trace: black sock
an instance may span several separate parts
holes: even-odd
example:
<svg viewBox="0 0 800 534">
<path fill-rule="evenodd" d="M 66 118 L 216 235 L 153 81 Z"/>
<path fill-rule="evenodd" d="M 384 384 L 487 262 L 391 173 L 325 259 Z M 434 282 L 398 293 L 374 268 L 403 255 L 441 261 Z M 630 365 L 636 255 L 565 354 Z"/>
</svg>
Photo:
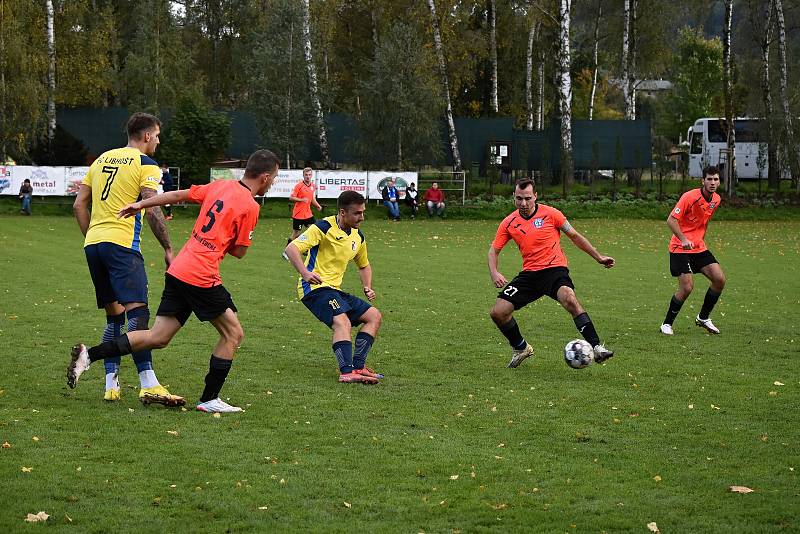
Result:
<svg viewBox="0 0 800 534">
<path fill-rule="evenodd" d="M 520 350 L 526 346 L 526 342 L 521 333 L 515 318 L 512 317 L 510 321 L 498 327 L 502 334 L 508 339 L 509 343 L 514 350 Z"/>
<path fill-rule="evenodd" d="M 90 348 L 88 350 L 89 359 L 92 362 L 102 359 L 113 357 L 117 357 L 131 353 L 131 346 L 129 341 L 127 335 L 121 335 L 112 340 Z"/>
<path fill-rule="evenodd" d="M 573 319 L 576 327 L 585 340 L 589 342 L 593 347 L 600 344 L 600 339 L 590 318 L 586 312 L 584 312 Z"/>
<path fill-rule="evenodd" d="M 232 365 L 232 360 L 228 360 L 216 357 L 212 354 L 210 361 L 208 373 L 205 378 L 205 388 L 200 399 L 201 403 L 209 401 L 219 397 L 219 393 L 224 383 Z"/>
<path fill-rule="evenodd" d="M 364 332 L 359 332 L 356 337 L 355 342 L 355 346 L 353 360 L 353 365 L 355 369 L 361 369 L 365 368 L 367 356 L 374 342 L 374 336 Z"/>
<path fill-rule="evenodd" d="M 351 341 L 339 341 L 332 344 L 332 349 L 339 365 L 340 373 L 345 374 L 350 373 L 354 370 L 353 359 L 353 350 Z"/>
<path fill-rule="evenodd" d="M 716 304 L 721 294 L 714 291 L 710 288 L 708 288 L 704 300 L 702 307 L 699 313 L 699 318 L 704 320 L 708 319 L 709 315 Z"/>
<path fill-rule="evenodd" d="M 674 295 L 671 299 L 669 307 L 663 324 L 672 325 L 675 319 L 679 313 L 683 304 L 683 301 L 679 301 Z"/>
</svg>

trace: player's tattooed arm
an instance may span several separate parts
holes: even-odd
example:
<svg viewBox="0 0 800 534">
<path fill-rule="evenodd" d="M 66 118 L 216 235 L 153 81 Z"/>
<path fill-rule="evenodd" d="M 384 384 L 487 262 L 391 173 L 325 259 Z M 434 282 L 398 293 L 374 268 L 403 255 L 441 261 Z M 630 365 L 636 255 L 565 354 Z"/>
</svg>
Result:
<svg viewBox="0 0 800 534">
<path fill-rule="evenodd" d="M 165 261 L 168 266 L 171 262 L 172 258 L 172 248 L 165 218 L 159 206 L 147 207 L 145 213 L 149 225 L 154 235 L 161 245 L 165 252 Z M 149 188 L 142 188 L 141 192 L 142 200 L 146 200 L 157 195 L 157 191 Z"/>
<path fill-rule="evenodd" d="M 561 231 L 565 233 L 568 233 L 572 228 L 571 224 L 566 220 L 565 221 L 563 224 L 560 228 Z"/>
</svg>

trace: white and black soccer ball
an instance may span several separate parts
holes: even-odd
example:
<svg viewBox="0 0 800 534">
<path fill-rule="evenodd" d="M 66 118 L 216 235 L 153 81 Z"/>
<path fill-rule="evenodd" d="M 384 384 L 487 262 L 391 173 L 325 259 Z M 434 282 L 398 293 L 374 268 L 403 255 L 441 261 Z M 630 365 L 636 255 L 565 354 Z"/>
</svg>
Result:
<svg viewBox="0 0 800 534">
<path fill-rule="evenodd" d="M 568 366 L 575 369 L 581 369 L 590 365 L 593 361 L 594 352 L 592 346 L 586 341 L 582 339 L 575 339 L 566 344 L 564 351 L 564 359 Z"/>
</svg>

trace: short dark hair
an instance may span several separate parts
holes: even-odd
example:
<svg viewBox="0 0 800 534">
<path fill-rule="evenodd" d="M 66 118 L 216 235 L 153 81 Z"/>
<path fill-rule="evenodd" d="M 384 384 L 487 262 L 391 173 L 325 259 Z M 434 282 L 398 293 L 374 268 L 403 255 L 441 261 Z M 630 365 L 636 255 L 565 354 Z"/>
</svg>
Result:
<svg viewBox="0 0 800 534">
<path fill-rule="evenodd" d="M 703 169 L 702 178 L 705 178 L 706 176 L 715 175 L 719 175 L 719 170 L 716 166 L 710 165 L 712 166 L 708 166 Z"/>
<path fill-rule="evenodd" d="M 266 172 L 272 173 L 279 166 L 280 162 L 279 158 L 272 152 L 266 149 L 262 149 L 253 153 L 248 159 L 245 170 L 245 177 L 250 178 L 255 178 Z"/>
<path fill-rule="evenodd" d="M 347 210 L 350 206 L 357 205 L 362 205 L 366 203 L 364 196 L 359 193 L 355 191 L 348 190 L 341 193 L 337 200 L 337 208 Z"/>
<path fill-rule="evenodd" d="M 128 138 L 139 139 L 145 131 L 153 129 L 157 126 L 161 127 L 161 121 L 156 116 L 146 113 L 140 112 L 135 112 L 129 119 L 126 126 Z"/>
<path fill-rule="evenodd" d="M 528 187 L 532 187 L 534 193 L 536 192 L 536 188 L 535 183 L 532 179 L 528 178 L 527 178 L 519 180 L 516 184 L 516 187 L 520 189 L 527 189 Z"/>
</svg>

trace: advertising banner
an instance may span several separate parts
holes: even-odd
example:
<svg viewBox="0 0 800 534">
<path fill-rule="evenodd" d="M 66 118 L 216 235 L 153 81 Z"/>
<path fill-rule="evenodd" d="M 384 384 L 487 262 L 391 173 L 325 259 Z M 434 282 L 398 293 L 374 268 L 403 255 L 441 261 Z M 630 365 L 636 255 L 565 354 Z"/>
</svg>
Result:
<svg viewBox="0 0 800 534">
<path fill-rule="evenodd" d="M 316 172 L 316 182 L 318 186 L 318 198 L 338 198 L 342 191 L 351 190 L 360 193 L 366 197 L 368 193 L 367 189 L 368 179 L 368 173 L 359 171 L 333 171 L 321 170 Z"/>
<path fill-rule="evenodd" d="M 89 167 L 65 167 L 65 194 L 71 196 L 76 195 L 83 179 L 89 171 Z"/>
<path fill-rule="evenodd" d="M 393 179 L 401 199 L 405 198 L 405 189 L 411 183 L 417 184 L 417 172 L 400 172 L 378 171 L 369 171 L 369 199 L 382 199 L 381 191 L 389 179 Z"/>
<path fill-rule="evenodd" d="M 267 198 L 288 198 L 297 182 L 302 181 L 302 170 L 297 169 L 291 170 L 280 170 L 268 193 L 264 196 Z M 228 179 L 240 180 L 244 177 L 244 168 L 212 168 L 210 171 L 210 181 Z"/>
<path fill-rule="evenodd" d="M 33 196 L 65 196 L 65 167 L 43 167 L 21 166 L 13 166 L 11 174 L 11 191 L 3 191 L 3 194 L 18 194 L 19 189 L 25 179 L 29 179 L 33 188 Z"/>
<path fill-rule="evenodd" d="M 18 193 L 19 189 L 12 191 L 12 172 L 13 166 L 0 166 L 0 195 L 10 195 Z"/>
</svg>

